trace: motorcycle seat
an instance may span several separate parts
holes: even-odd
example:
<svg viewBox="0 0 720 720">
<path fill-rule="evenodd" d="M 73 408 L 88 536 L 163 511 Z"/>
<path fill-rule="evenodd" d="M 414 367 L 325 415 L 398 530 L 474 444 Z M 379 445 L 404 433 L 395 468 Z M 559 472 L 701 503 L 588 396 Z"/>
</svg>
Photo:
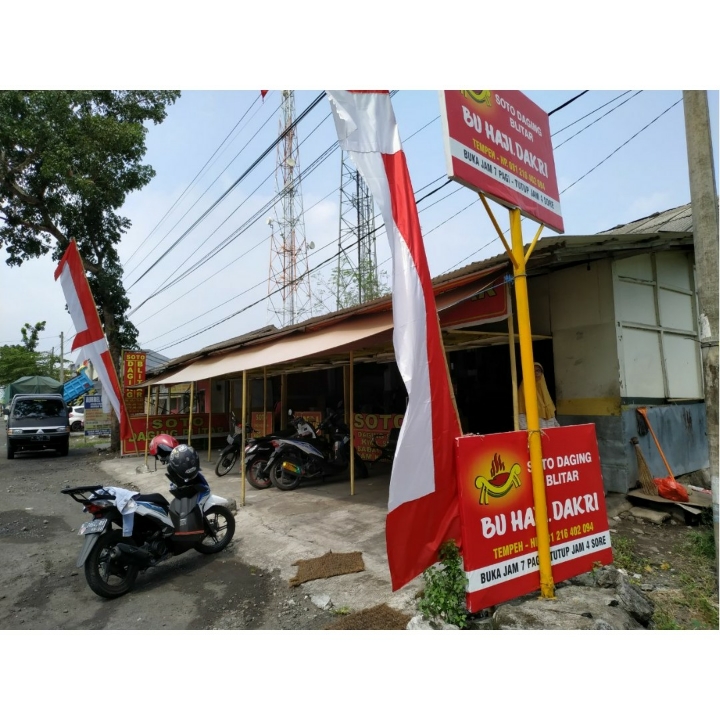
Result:
<svg viewBox="0 0 720 720">
<path fill-rule="evenodd" d="M 164 506 L 169 506 L 168 500 L 162 495 L 158 493 L 150 493 L 146 494 L 139 494 L 132 498 L 136 501 L 143 501 L 152 503 L 157 505 Z"/>
</svg>

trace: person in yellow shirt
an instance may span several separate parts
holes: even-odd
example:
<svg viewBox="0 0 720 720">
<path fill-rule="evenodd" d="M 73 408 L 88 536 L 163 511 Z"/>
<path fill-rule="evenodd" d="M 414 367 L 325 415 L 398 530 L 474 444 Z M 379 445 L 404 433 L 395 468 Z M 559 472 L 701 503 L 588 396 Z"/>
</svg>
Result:
<svg viewBox="0 0 720 720">
<path fill-rule="evenodd" d="M 551 427 L 559 427 L 560 425 L 555 416 L 556 409 L 549 392 L 545 380 L 543 366 L 539 363 L 535 361 L 534 366 L 539 420 L 541 429 Z M 518 395 L 519 428 L 523 430 L 527 430 L 527 421 L 523 381 L 520 385 Z"/>
</svg>

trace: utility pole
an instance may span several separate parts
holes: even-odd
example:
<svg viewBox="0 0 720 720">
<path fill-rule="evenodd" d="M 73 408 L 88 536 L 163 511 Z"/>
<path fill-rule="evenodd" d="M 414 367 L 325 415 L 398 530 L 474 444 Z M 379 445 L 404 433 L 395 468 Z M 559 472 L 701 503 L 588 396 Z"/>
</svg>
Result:
<svg viewBox="0 0 720 720">
<path fill-rule="evenodd" d="M 60 365 L 59 378 L 60 382 L 64 384 L 64 334 L 62 331 L 60 334 Z"/>
<path fill-rule="evenodd" d="M 718 391 L 718 256 L 719 235 L 718 226 L 718 201 L 709 118 L 707 91 L 683 91 L 683 95 L 693 226 L 694 246 L 698 288 L 700 338 L 704 379 L 704 388 L 712 496 L 713 522 L 717 570 L 720 553 L 718 543 Z"/>
</svg>

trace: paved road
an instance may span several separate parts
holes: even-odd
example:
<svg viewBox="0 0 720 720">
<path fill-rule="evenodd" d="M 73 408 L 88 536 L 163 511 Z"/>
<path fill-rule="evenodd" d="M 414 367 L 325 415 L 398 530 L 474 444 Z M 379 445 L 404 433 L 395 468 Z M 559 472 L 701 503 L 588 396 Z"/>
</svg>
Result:
<svg viewBox="0 0 720 720">
<path fill-rule="evenodd" d="M 314 607 L 301 589 L 290 589 L 278 576 L 242 563 L 236 540 L 218 556 L 202 556 L 192 551 L 167 561 L 139 576 L 135 590 L 120 598 L 108 601 L 95 595 L 87 586 L 83 569 L 74 567 L 82 542 L 76 531 L 87 518 L 79 504 L 59 492 L 65 487 L 97 483 L 116 484 L 98 466 L 108 456 L 88 447 L 72 448 L 66 458 L 51 453 L 18 454 L 14 460 L 7 460 L 4 422 L 0 426 L 0 622 L 0 629 L 291 629 L 324 627 L 334 617 Z"/>
</svg>

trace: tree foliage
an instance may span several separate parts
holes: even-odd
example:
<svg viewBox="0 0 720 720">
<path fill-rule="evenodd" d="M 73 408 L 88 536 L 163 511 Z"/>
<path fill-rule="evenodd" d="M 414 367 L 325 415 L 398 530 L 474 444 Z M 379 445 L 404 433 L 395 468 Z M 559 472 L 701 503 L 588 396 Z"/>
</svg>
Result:
<svg viewBox="0 0 720 720">
<path fill-rule="evenodd" d="M 20 344 L 0 346 L 0 386 L 4 386 L 25 376 L 44 376 L 59 379 L 60 357 L 50 353 L 36 351 L 39 340 L 38 333 L 45 329 L 46 322 L 42 321 L 35 324 L 26 323 L 20 330 L 22 339 Z"/>
<path fill-rule="evenodd" d="M 369 258 L 365 258 L 361 261 L 359 269 L 348 264 L 333 268 L 328 279 L 323 278 L 317 279 L 318 287 L 316 291 L 315 313 L 325 312 L 329 310 L 330 298 L 334 298 L 336 309 L 346 309 L 365 302 L 371 301 L 390 293 L 391 289 L 388 282 L 388 273 L 384 270 L 378 272 Z"/>
<path fill-rule="evenodd" d="M 116 248 L 123 234 L 130 226 L 130 220 L 117 212 L 129 194 L 144 187 L 155 176 L 152 167 L 142 162 L 149 122 L 160 123 L 166 118 L 167 108 L 180 96 L 178 91 L 2 91 L 0 95 L 0 247 L 6 247 L 9 265 L 19 266 L 27 260 L 51 253 L 53 260 L 58 261 L 72 239 L 76 240 L 115 365 L 119 365 L 121 348 L 137 348 L 137 330 L 127 317 L 129 302 L 122 280 L 122 268 Z M 113 448 L 119 444 L 115 435 Z"/>
<path fill-rule="evenodd" d="M 121 347 L 135 347 L 138 331 L 125 317 L 130 305 L 122 282 L 122 267 L 115 247 L 131 222 L 116 212 L 123 204 L 128 194 L 145 186 L 154 176 L 153 168 L 141 162 L 146 150 L 145 142 L 148 120 L 156 124 L 165 120 L 167 108 L 180 94 L 175 91 L 0 91 L 0 244 L 8 253 L 7 264 L 18 266 L 27 260 L 49 254 L 58 261 L 72 238 L 76 240 L 113 355 L 116 360 Z"/>
</svg>

